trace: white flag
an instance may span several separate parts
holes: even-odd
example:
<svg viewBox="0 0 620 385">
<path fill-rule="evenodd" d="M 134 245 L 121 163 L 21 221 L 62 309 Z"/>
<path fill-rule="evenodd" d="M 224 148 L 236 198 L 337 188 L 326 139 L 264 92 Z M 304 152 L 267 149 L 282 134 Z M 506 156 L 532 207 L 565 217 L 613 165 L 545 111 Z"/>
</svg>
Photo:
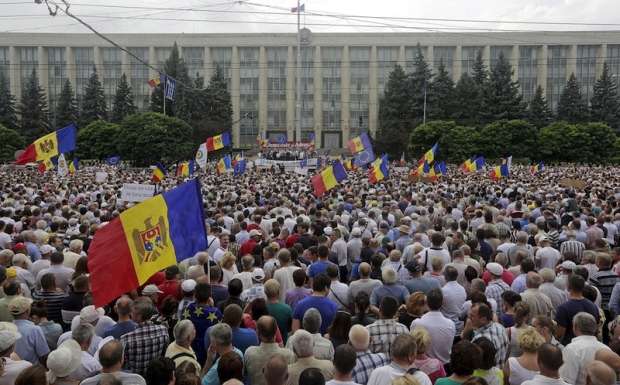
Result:
<svg viewBox="0 0 620 385">
<path fill-rule="evenodd" d="M 202 143 L 199 147 L 196 154 L 195 158 L 196 162 L 201 169 L 206 169 L 207 161 L 207 150 L 206 143 Z"/>
<path fill-rule="evenodd" d="M 63 177 L 69 174 L 68 165 L 65 159 L 64 154 L 60 154 L 58 158 L 58 175 L 62 177 Z"/>
</svg>

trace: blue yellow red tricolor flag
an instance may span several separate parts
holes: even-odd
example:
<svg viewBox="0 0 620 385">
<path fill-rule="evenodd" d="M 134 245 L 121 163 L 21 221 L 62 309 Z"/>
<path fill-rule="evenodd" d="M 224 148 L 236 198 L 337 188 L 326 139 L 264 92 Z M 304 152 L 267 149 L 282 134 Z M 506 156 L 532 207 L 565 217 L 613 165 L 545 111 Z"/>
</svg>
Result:
<svg viewBox="0 0 620 385">
<path fill-rule="evenodd" d="M 311 182 L 313 186 L 315 195 L 319 197 L 323 195 L 328 191 L 335 187 L 343 180 L 347 178 L 347 174 L 344 167 L 340 161 L 335 161 L 329 166 L 328 166 L 319 173 L 311 178 Z"/>
<path fill-rule="evenodd" d="M 181 162 L 177 165 L 176 176 L 184 177 L 188 177 L 192 176 L 195 170 L 195 161 L 193 160 L 189 160 L 191 161 L 187 161 Z"/>
<path fill-rule="evenodd" d="M 37 161 L 45 161 L 57 156 L 62 153 L 67 153 L 75 150 L 76 146 L 76 136 L 77 129 L 73 123 L 63 128 L 48 134 L 36 140 L 26 148 L 16 161 L 16 164 L 24 164 Z"/>
<path fill-rule="evenodd" d="M 348 148 L 352 154 L 356 154 L 364 150 L 372 147 L 369 137 L 366 133 L 362 133 L 362 134 L 348 141 Z"/>
<path fill-rule="evenodd" d="M 382 157 L 377 159 L 372 163 L 368 173 L 369 181 L 372 185 L 382 180 L 386 179 L 389 175 L 389 164 L 387 155 L 383 155 Z"/>
<path fill-rule="evenodd" d="M 207 248 L 207 242 L 204 221 L 202 198 L 198 181 L 193 179 L 169 191 L 149 199 L 123 212 L 119 216 L 97 231 L 89 249 L 88 265 L 94 302 L 97 307 L 102 307 L 122 294 L 130 291 L 145 283 L 152 275 L 193 255 Z"/>
<path fill-rule="evenodd" d="M 544 171 L 545 167 L 543 162 L 542 161 L 538 163 L 531 166 L 530 167 L 530 171 L 532 175 L 536 175 L 539 172 Z"/>
<path fill-rule="evenodd" d="M 218 161 L 217 166 L 217 173 L 219 174 L 223 174 L 227 170 L 232 168 L 232 163 L 230 155 L 226 155 Z"/>
<path fill-rule="evenodd" d="M 426 163 L 431 164 L 434 160 L 438 150 L 438 143 L 436 143 L 424 154 L 423 159 Z"/>
<path fill-rule="evenodd" d="M 219 135 L 207 138 L 206 143 L 207 151 L 215 151 L 223 148 L 227 146 L 231 146 L 231 138 L 229 132 L 225 132 Z"/>
<path fill-rule="evenodd" d="M 75 174 L 78 169 L 78 162 L 79 162 L 78 158 L 74 158 L 69 164 L 69 174 L 73 175 L 74 174 Z"/>
<path fill-rule="evenodd" d="M 500 166 L 496 166 L 492 168 L 489 174 L 490 178 L 496 181 L 500 180 L 503 177 L 508 177 L 510 174 L 510 169 L 512 158 L 513 157 L 509 157 L 507 158 L 503 158 Z"/>
<path fill-rule="evenodd" d="M 153 167 L 152 181 L 156 183 L 160 183 L 165 177 L 167 173 L 165 168 L 162 163 L 158 163 Z"/>
</svg>

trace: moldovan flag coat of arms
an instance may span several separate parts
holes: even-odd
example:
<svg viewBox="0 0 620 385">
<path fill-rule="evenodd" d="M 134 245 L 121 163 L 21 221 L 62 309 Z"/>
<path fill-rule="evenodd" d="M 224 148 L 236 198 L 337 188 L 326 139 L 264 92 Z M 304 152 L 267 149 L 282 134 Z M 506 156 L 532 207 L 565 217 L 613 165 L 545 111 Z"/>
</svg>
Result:
<svg viewBox="0 0 620 385">
<path fill-rule="evenodd" d="M 199 251 L 208 249 L 200 185 L 197 180 L 193 179 L 171 190 L 144 201 L 137 205 L 123 212 L 119 216 L 97 231 L 90 247 L 88 264 L 94 302 L 97 307 L 104 306 L 121 295 L 138 287 L 159 271 L 193 256 Z"/>
</svg>

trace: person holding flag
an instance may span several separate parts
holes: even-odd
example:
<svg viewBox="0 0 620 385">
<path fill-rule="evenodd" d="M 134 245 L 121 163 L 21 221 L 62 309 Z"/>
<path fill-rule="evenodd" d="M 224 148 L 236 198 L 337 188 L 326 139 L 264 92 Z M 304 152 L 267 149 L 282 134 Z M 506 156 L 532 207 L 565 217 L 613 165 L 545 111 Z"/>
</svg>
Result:
<svg viewBox="0 0 620 385">
<path fill-rule="evenodd" d="M 167 173 L 165 168 L 162 164 L 158 162 L 153 168 L 152 181 L 156 183 L 161 183 L 165 178 Z"/>
</svg>

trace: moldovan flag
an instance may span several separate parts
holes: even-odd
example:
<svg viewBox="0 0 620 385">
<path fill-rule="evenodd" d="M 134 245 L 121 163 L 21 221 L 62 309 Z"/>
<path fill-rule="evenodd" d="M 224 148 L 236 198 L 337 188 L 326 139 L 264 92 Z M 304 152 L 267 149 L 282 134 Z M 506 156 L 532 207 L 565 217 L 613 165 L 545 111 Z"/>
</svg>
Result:
<svg viewBox="0 0 620 385">
<path fill-rule="evenodd" d="M 191 160 L 189 161 L 182 162 L 178 164 L 176 172 L 176 176 L 187 177 L 192 176 L 195 170 L 194 160 Z"/>
<path fill-rule="evenodd" d="M 232 163 L 230 155 L 226 155 L 218 161 L 217 166 L 217 172 L 218 174 L 222 174 L 226 172 L 226 170 L 231 169 L 232 167 Z"/>
<path fill-rule="evenodd" d="M 207 138 L 206 145 L 207 151 L 215 151 L 227 146 L 231 146 L 231 140 L 229 131 L 222 134 Z"/>
<path fill-rule="evenodd" d="M 388 159 L 387 155 L 383 155 L 382 157 L 375 160 L 372 164 L 368 174 L 370 184 L 374 184 L 388 177 L 389 175 L 389 168 Z"/>
<path fill-rule="evenodd" d="M 16 163 L 21 165 L 32 162 L 48 160 L 62 153 L 74 151 L 76 147 L 76 135 L 77 129 L 73 122 L 72 124 L 44 136 L 36 140 L 26 148 L 16 161 Z"/>
<path fill-rule="evenodd" d="M 145 283 L 153 274 L 207 249 L 207 240 L 204 223 L 203 204 L 198 180 L 193 179 L 169 191 L 146 200 L 127 210 L 97 231 L 89 249 L 88 267 L 90 272 L 90 280 L 94 302 L 97 307 L 104 306 L 119 296 Z"/>
<path fill-rule="evenodd" d="M 366 133 L 362 133 L 361 135 L 349 140 L 348 145 L 349 149 L 352 154 L 356 154 L 368 148 L 372 147 L 368 136 Z"/>
<path fill-rule="evenodd" d="M 160 183 L 164 179 L 166 175 L 166 171 L 164 166 L 160 163 L 158 163 L 154 166 L 153 170 L 152 181 L 156 183 Z"/>
<path fill-rule="evenodd" d="M 327 167 L 318 174 L 311 178 L 311 182 L 314 188 L 314 192 L 317 197 L 321 196 L 326 192 L 338 185 L 338 183 L 347 178 L 347 174 L 344 167 L 340 161 L 334 161 L 333 164 Z"/>
<path fill-rule="evenodd" d="M 423 158 L 428 164 L 431 164 L 433 162 L 438 150 L 438 143 L 435 143 L 432 147 L 432 148 L 428 150 L 425 154 Z"/>
<path fill-rule="evenodd" d="M 539 171 L 540 172 L 544 170 L 544 164 L 542 161 L 538 163 L 533 165 L 530 167 L 530 171 L 532 175 L 536 175 Z"/>
</svg>

